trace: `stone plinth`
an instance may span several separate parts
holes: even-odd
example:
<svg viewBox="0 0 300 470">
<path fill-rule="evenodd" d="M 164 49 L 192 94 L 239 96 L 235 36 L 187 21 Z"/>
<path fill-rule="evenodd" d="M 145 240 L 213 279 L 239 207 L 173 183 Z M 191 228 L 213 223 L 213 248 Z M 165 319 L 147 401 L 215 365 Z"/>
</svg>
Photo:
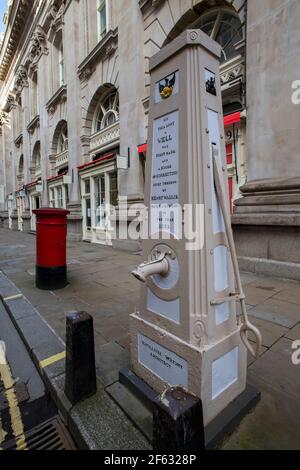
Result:
<svg viewBox="0 0 300 470">
<path fill-rule="evenodd" d="M 300 279 L 300 177 L 293 178 L 277 178 L 252 181 L 241 187 L 242 197 L 235 201 L 234 214 L 232 218 L 240 264 L 243 269 L 260 273 L 296 279 Z"/>
<path fill-rule="evenodd" d="M 30 211 L 25 211 L 22 215 L 22 222 L 23 232 L 27 233 L 31 232 L 31 217 Z"/>
<path fill-rule="evenodd" d="M 18 223 L 18 216 L 17 211 L 14 210 L 11 215 L 11 229 L 15 231 L 18 231 L 19 230 Z"/>
<path fill-rule="evenodd" d="M 9 227 L 9 218 L 8 211 L 1 211 L 0 214 L 0 227 L 8 229 Z"/>
<path fill-rule="evenodd" d="M 70 210 L 70 214 L 68 217 L 68 234 L 67 236 L 68 240 L 73 241 L 81 241 L 83 237 L 82 226 L 82 220 L 83 220 L 81 204 L 79 203 L 71 203 L 69 204 L 68 205 L 68 210 Z"/>
</svg>

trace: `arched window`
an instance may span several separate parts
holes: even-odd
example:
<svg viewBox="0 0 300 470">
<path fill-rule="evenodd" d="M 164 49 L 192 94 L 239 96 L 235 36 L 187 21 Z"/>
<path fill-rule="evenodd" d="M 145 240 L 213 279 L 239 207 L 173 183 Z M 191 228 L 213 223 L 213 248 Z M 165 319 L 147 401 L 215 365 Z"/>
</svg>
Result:
<svg viewBox="0 0 300 470">
<path fill-rule="evenodd" d="M 237 14 L 225 8 L 220 8 L 209 11 L 201 16 L 194 24 L 193 27 L 199 27 L 209 36 L 220 44 L 222 48 L 222 57 L 221 61 L 224 62 L 233 58 L 233 57 L 237 55 L 234 45 L 243 39 L 242 24 Z"/>
<path fill-rule="evenodd" d="M 98 132 L 115 123 L 119 120 L 119 99 L 117 90 L 113 90 L 106 94 L 102 97 L 96 111 L 94 128 L 94 132 Z"/>
<path fill-rule="evenodd" d="M 23 177 L 24 171 L 24 159 L 23 155 L 21 155 L 19 160 L 18 171 L 19 175 L 22 175 Z"/>
<path fill-rule="evenodd" d="M 68 151 L 68 131 L 67 124 L 65 123 L 62 128 L 58 137 L 58 141 L 57 154 L 58 154 L 65 152 L 67 149 Z"/>
<path fill-rule="evenodd" d="M 38 151 L 36 155 L 36 169 L 39 170 L 41 166 L 41 158 L 40 149 L 38 149 Z"/>
<path fill-rule="evenodd" d="M 41 173 L 41 158 L 40 143 L 41 142 L 37 141 L 34 147 L 32 159 L 32 171 L 35 172 L 31 175 L 34 177 L 39 177 Z"/>
<path fill-rule="evenodd" d="M 24 184 L 24 159 L 23 155 L 21 155 L 19 160 L 18 167 L 18 172 L 17 176 L 18 186 L 21 189 Z"/>
</svg>

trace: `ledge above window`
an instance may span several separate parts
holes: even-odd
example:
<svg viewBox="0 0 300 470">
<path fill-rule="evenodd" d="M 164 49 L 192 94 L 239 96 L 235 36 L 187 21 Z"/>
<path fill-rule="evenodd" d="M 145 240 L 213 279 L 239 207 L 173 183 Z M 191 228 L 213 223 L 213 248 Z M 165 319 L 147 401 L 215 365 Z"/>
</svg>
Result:
<svg viewBox="0 0 300 470">
<path fill-rule="evenodd" d="M 79 66 L 77 71 L 80 81 L 84 81 L 88 79 L 93 73 L 95 69 L 95 65 L 101 60 L 104 60 L 114 54 L 117 49 L 118 45 L 118 27 L 114 30 L 110 30 L 104 37 L 96 46 Z"/>
<path fill-rule="evenodd" d="M 165 0 L 139 0 L 139 5 L 141 10 L 143 14 L 151 8 L 156 8 L 162 4 Z"/>
<path fill-rule="evenodd" d="M 40 126 L 40 116 L 38 115 L 36 115 L 27 126 L 27 130 L 29 134 L 33 134 L 34 130 L 38 127 Z"/>
<path fill-rule="evenodd" d="M 62 85 L 52 97 L 46 104 L 46 109 L 49 114 L 53 114 L 57 108 L 58 104 L 65 102 L 67 99 L 67 85 Z"/>
<path fill-rule="evenodd" d="M 23 142 L 23 134 L 21 133 L 15 140 L 14 142 L 16 147 L 19 148 Z"/>
</svg>

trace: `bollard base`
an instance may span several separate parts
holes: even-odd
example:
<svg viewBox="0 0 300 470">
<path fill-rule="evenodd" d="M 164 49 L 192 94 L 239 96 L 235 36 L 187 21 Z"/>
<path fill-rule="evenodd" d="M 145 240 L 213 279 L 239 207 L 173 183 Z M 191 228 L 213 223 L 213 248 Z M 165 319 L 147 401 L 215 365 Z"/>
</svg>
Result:
<svg viewBox="0 0 300 470">
<path fill-rule="evenodd" d="M 70 402 L 74 405 L 79 402 L 92 396 L 97 392 L 97 385 L 95 359 L 94 339 L 93 320 L 92 316 L 85 312 L 70 312 L 66 318 L 66 368 L 65 393 Z"/>
<path fill-rule="evenodd" d="M 220 446 L 225 438 L 234 432 L 242 420 L 257 404 L 260 400 L 261 394 L 256 388 L 249 384 L 247 384 L 245 391 L 232 402 L 213 420 L 205 427 L 205 449 L 214 449 Z M 158 394 L 142 380 L 129 369 L 121 369 L 119 376 L 119 382 L 140 402 L 152 413 L 158 398 Z M 118 402 L 119 406 L 123 409 L 126 414 L 131 417 L 131 409 L 126 407 L 126 403 Z"/>
<path fill-rule="evenodd" d="M 192 451 L 196 451 L 205 450 L 205 433 L 203 421 L 203 414 L 202 403 L 200 399 L 190 394 L 180 387 L 173 387 L 165 391 L 164 397 L 158 396 L 154 404 L 153 415 L 153 438 L 152 443 L 154 451 L 163 451 L 168 450 L 169 452 Z"/>
<path fill-rule="evenodd" d="M 46 267 L 36 266 L 36 288 L 43 290 L 57 290 L 66 287 L 68 283 L 67 278 L 67 266 L 57 267 Z"/>
</svg>

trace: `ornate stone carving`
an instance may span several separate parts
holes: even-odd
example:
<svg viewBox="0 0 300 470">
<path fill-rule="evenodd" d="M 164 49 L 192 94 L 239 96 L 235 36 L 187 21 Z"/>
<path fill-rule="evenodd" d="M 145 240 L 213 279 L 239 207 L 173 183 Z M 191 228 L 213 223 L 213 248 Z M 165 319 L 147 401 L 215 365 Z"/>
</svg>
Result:
<svg viewBox="0 0 300 470">
<path fill-rule="evenodd" d="M 9 124 L 10 122 L 10 117 L 8 113 L 4 111 L 1 111 L 0 114 L 0 126 L 3 126 L 5 124 Z"/>
<path fill-rule="evenodd" d="M 120 139 L 120 125 L 118 121 L 117 123 L 91 136 L 90 141 L 90 149 L 91 151 L 95 150 L 100 147 L 104 147 L 106 144 L 111 143 Z"/>
<path fill-rule="evenodd" d="M 15 140 L 14 142 L 16 147 L 19 148 L 20 148 L 21 144 L 22 146 L 23 140 L 23 136 L 21 133 Z"/>
<path fill-rule="evenodd" d="M 31 121 L 27 127 L 27 129 L 28 133 L 32 135 L 34 132 L 36 128 L 40 126 L 40 117 L 38 114 L 37 117 L 36 115 L 32 121 Z"/>
<path fill-rule="evenodd" d="M 52 6 L 50 12 L 52 19 L 50 26 L 49 33 L 49 41 L 52 42 L 59 31 L 62 30 L 64 23 L 64 1 L 58 10 L 55 6 Z"/>
<path fill-rule="evenodd" d="M 60 154 L 56 155 L 55 164 L 55 169 L 57 170 L 67 165 L 69 161 L 69 154 L 68 149 Z"/>
<path fill-rule="evenodd" d="M 235 59 L 229 62 L 224 64 L 220 69 L 221 77 L 221 85 L 223 86 L 238 79 L 244 79 L 245 69 L 243 58 L 239 56 Z"/>
<path fill-rule="evenodd" d="M 29 52 L 27 58 L 27 62 L 29 69 L 30 76 L 36 69 L 39 60 L 42 54 L 48 54 L 47 40 L 45 30 L 39 25 L 38 25 L 32 37 Z"/>
<path fill-rule="evenodd" d="M 17 103 L 16 105 L 15 95 L 13 93 L 9 92 L 4 108 L 4 111 L 8 113 L 13 109 L 16 108 Z"/>
<path fill-rule="evenodd" d="M 27 70 L 24 65 L 20 65 L 17 72 L 14 84 L 13 92 L 15 93 L 16 97 L 18 97 L 21 93 L 24 88 L 24 87 L 28 87 L 28 75 Z"/>
<path fill-rule="evenodd" d="M 79 78 L 81 82 L 87 81 L 90 77 L 92 74 L 94 70 L 93 71 L 92 67 L 87 67 L 79 73 Z"/>
<path fill-rule="evenodd" d="M 10 122 L 10 117 L 8 113 L 3 110 L 1 111 L 0 112 L 0 134 L 2 137 L 2 129 L 5 124 L 9 124 Z"/>
</svg>

